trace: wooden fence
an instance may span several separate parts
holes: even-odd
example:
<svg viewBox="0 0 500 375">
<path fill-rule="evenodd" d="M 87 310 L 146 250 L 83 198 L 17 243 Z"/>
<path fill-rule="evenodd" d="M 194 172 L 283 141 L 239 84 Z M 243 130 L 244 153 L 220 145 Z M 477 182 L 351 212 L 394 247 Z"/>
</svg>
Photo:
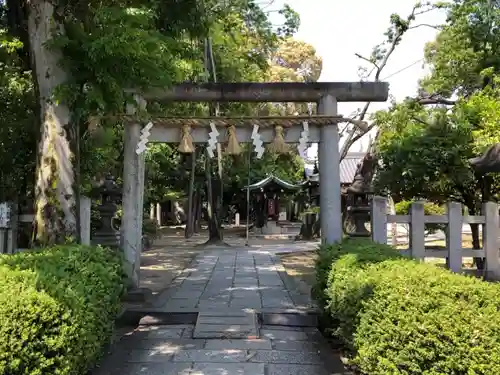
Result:
<svg viewBox="0 0 500 375">
<path fill-rule="evenodd" d="M 385 197 L 375 196 L 372 201 L 371 220 L 372 239 L 379 243 L 387 243 L 387 224 L 409 224 L 409 249 L 402 252 L 416 259 L 423 260 L 427 257 L 447 259 L 447 267 L 454 272 L 463 272 L 463 257 L 479 257 L 485 259 L 485 264 L 484 276 L 490 279 L 500 280 L 499 239 L 500 232 L 499 223 L 499 207 L 497 203 L 489 202 L 483 204 L 482 215 L 474 216 L 463 215 L 462 205 L 454 201 L 447 204 L 447 211 L 445 215 L 424 215 L 424 202 L 412 203 L 410 215 L 393 215 L 387 214 L 388 201 Z M 425 224 L 446 224 L 446 250 L 427 250 L 425 246 Z M 483 228 L 482 233 L 482 249 L 471 249 L 462 247 L 462 230 L 463 224 L 481 224 Z"/>
<path fill-rule="evenodd" d="M 18 214 L 16 206 L 9 202 L 5 202 L 0 204 L 0 254 L 4 253 L 11 254 L 20 251 L 27 250 L 18 247 L 18 243 L 19 227 L 24 223 L 30 226 L 34 220 L 34 214 Z M 81 197 L 80 204 L 81 233 L 82 243 L 88 245 L 91 241 L 90 236 L 91 202 L 90 198 L 85 197 Z"/>
</svg>

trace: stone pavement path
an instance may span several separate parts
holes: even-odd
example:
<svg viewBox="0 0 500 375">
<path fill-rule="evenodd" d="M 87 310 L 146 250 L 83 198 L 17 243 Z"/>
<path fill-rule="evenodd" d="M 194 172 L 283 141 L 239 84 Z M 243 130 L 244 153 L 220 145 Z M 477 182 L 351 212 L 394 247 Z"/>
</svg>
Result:
<svg viewBox="0 0 500 375">
<path fill-rule="evenodd" d="M 181 273 L 164 292 L 160 293 L 154 304 L 158 311 L 169 312 L 179 312 L 222 311 L 248 309 L 265 312 L 294 312 L 315 311 L 315 306 L 309 295 L 305 295 L 301 292 L 287 275 L 278 257 L 271 251 L 264 249 L 243 248 L 238 250 L 213 250 L 197 256 L 190 266 Z"/>
<path fill-rule="evenodd" d="M 257 339 L 192 339 L 194 325 L 173 325 L 169 326 L 140 326 L 132 333 L 123 337 L 103 365 L 93 375 L 268 375 L 345 375 L 342 365 L 335 354 L 317 338 L 318 331 L 311 328 L 303 328 L 263 326 L 260 331 L 261 337 Z"/>
<path fill-rule="evenodd" d="M 121 338 L 93 375 L 305 375 L 347 375 L 339 356 L 332 350 L 316 328 L 303 319 L 304 314 L 317 311 L 309 296 L 301 294 L 290 281 L 273 251 L 249 248 L 237 249 L 211 250 L 197 256 L 190 266 L 184 270 L 171 287 L 159 295 L 154 307 L 149 307 L 150 318 L 141 319 L 141 325 Z M 154 315 L 194 318 L 189 324 L 163 325 Z"/>
</svg>

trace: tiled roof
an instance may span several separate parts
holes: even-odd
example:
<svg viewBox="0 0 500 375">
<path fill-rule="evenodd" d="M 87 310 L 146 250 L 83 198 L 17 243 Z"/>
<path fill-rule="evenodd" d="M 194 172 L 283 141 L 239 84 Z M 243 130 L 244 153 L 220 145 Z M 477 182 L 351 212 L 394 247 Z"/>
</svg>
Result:
<svg viewBox="0 0 500 375">
<path fill-rule="evenodd" d="M 340 166 L 340 177 L 341 183 L 347 184 L 348 183 L 352 183 L 354 179 L 358 164 L 360 163 L 365 155 L 365 153 L 356 153 L 348 153 L 345 158 L 341 161 Z"/>
<path fill-rule="evenodd" d="M 301 184 L 292 184 L 277 177 L 272 175 L 269 176 L 260 181 L 245 187 L 244 189 L 254 190 L 263 188 L 268 185 L 270 184 L 274 184 L 284 189 L 291 190 L 297 190 L 301 189 L 303 185 Z"/>
<path fill-rule="evenodd" d="M 342 184 L 349 184 L 353 182 L 354 178 L 357 168 L 357 166 L 362 160 L 366 153 L 358 152 L 349 152 L 346 156 L 340 163 L 340 180 Z M 306 167 L 306 173 L 310 180 L 316 180 L 312 174 L 313 167 Z"/>
</svg>

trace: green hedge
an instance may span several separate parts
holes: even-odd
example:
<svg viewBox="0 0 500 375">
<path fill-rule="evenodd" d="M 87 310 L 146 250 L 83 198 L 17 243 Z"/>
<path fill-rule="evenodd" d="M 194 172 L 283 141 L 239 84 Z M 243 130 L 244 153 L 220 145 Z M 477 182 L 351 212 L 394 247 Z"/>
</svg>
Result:
<svg viewBox="0 0 500 375">
<path fill-rule="evenodd" d="M 327 296 L 325 292 L 332 266 L 336 260 L 347 254 L 353 254 L 357 255 L 356 259 L 359 263 L 357 267 L 361 267 L 389 259 L 403 258 L 392 247 L 386 246 L 375 246 L 371 240 L 364 238 L 360 238 L 354 239 L 350 238 L 346 238 L 343 242 L 332 245 L 324 245 L 320 246 L 316 263 L 316 284 L 313 289 L 314 296 L 319 303 L 324 308 L 327 303 Z"/>
<path fill-rule="evenodd" d="M 320 249 L 319 274 L 327 279 L 318 280 L 326 285 L 323 298 L 325 311 L 332 317 L 334 334 L 343 341 L 352 354 L 352 362 L 363 374 L 374 375 L 406 374 L 445 375 L 473 374 L 500 375 L 500 286 L 470 277 L 462 276 L 434 266 L 402 258 L 391 247 L 362 241 L 350 240 L 339 245 Z M 325 274 L 323 263 L 329 255 L 332 260 L 331 269 Z"/>
<path fill-rule="evenodd" d="M 99 359 L 105 344 L 109 342 L 112 332 L 114 320 L 120 308 L 120 299 L 124 289 L 124 276 L 119 256 L 108 249 L 71 245 L 12 255 L 0 255 L 0 375 L 52 374 L 50 375 L 83 374 Z"/>
<path fill-rule="evenodd" d="M 432 202 L 424 202 L 424 215 L 445 215 L 446 211 L 445 207 L 436 204 Z M 395 211 L 397 215 L 409 215 L 411 210 L 411 205 L 415 202 L 408 200 L 404 200 L 395 204 Z M 435 233 L 439 230 L 446 231 L 446 224 L 438 224 L 426 223 L 425 228 L 426 234 L 430 234 Z"/>
</svg>

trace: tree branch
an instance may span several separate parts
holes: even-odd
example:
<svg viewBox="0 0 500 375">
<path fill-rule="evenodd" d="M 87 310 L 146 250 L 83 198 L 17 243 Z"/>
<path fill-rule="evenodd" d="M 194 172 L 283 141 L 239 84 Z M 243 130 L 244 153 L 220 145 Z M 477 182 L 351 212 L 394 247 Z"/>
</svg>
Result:
<svg viewBox="0 0 500 375">
<path fill-rule="evenodd" d="M 433 105 L 437 104 L 448 105 L 452 106 L 456 104 L 456 101 L 438 97 L 434 97 L 430 96 L 429 97 L 419 98 L 416 99 L 417 102 L 422 105 Z"/>
<path fill-rule="evenodd" d="M 380 69 L 380 67 L 375 63 L 377 62 L 375 62 L 370 59 L 363 56 L 358 53 L 355 53 L 355 56 L 359 58 L 368 62 L 369 63 L 374 65 L 376 69 Z"/>
<path fill-rule="evenodd" d="M 427 27 L 435 29 L 440 31 L 444 28 L 443 27 L 442 25 L 434 25 L 428 24 L 422 23 L 424 24 L 420 24 L 413 26 L 409 27 L 409 29 L 415 29 L 421 27 Z"/>
<path fill-rule="evenodd" d="M 414 17 L 439 9 L 439 7 L 437 7 L 433 4 L 427 4 L 424 6 L 420 7 L 416 5 L 414 11 L 413 15 Z M 421 9 L 418 11 L 416 11 L 416 9 Z"/>
<path fill-rule="evenodd" d="M 397 46 L 401 41 L 403 34 L 411 27 L 393 26 L 395 29 L 395 33 L 391 39 L 389 46 L 385 54 L 379 63 L 372 61 L 372 59 L 367 58 L 357 53 L 354 55 L 361 59 L 371 63 L 375 68 L 374 82 L 380 81 L 380 76 L 387 64 L 391 56 L 394 52 Z M 347 138 L 343 144 L 340 153 L 340 160 L 343 160 L 354 143 L 371 130 L 374 126 L 374 123 L 370 126 L 367 126 L 365 131 L 358 132 L 356 127 L 353 127 Z M 428 12 L 433 9 L 432 7 L 423 9 L 417 13 L 417 9 L 421 9 L 420 5 L 416 4 L 413 8 L 410 14 L 406 19 L 408 25 L 414 20 L 416 15 Z M 363 122 L 370 108 L 371 102 L 367 102 L 359 114 L 356 120 Z M 375 137 L 372 142 L 376 141 L 377 137 Z"/>
<path fill-rule="evenodd" d="M 368 125 L 367 130 L 356 134 L 356 132 L 353 132 L 353 135 L 351 139 L 351 144 L 353 144 L 361 138 L 367 133 L 374 128 L 375 128 L 376 123 L 371 123 L 373 124 Z"/>
<path fill-rule="evenodd" d="M 413 116 L 411 116 L 411 120 L 412 119 L 417 122 L 421 124 L 429 126 L 430 124 L 424 121 L 417 117 Z"/>
</svg>

